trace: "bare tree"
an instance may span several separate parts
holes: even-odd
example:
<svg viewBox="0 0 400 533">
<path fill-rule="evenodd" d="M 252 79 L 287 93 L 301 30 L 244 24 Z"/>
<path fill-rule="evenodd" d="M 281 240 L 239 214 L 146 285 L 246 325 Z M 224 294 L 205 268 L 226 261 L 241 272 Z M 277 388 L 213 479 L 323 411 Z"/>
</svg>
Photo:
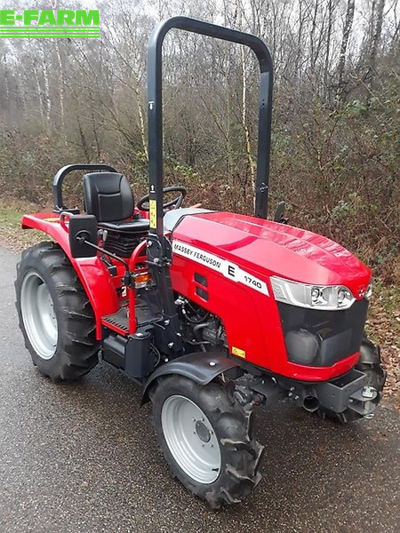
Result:
<svg viewBox="0 0 400 533">
<path fill-rule="evenodd" d="M 340 101 L 343 96 L 344 90 L 344 77 L 346 57 L 347 49 L 354 18 L 354 10 L 355 4 L 354 0 L 348 0 L 342 37 L 340 49 L 337 80 L 338 78 L 337 87 L 336 98 Z"/>
<path fill-rule="evenodd" d="M 371 24 L 373 28 L 371 39 L 369 46 L 369 62 L 366 77 L 370 84 L 372 83 L 372 79 L 376 69 L 376 60 L 382 32 L 383 16 L 385 4 L 385 0 L 374 0 L 372 5 Z"/>
</svg>

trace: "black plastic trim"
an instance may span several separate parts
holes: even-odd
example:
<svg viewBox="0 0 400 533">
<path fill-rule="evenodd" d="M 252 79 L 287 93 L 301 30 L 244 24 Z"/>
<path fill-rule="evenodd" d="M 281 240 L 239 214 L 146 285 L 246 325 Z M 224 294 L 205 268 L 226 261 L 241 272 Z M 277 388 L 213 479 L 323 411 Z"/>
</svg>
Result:
<svg viewBox="0 0 400 533">
<path fill-rule="evenodd" d="M 209 383 L 220 374 L 238 366 L 238 364 L 228 358 L 225 352 L 196 352 L 183 356 L 179 357 L 157 368 L 149 378 L 145 384 L 142 396 L 142 404 L 146 403 L 149 399 L 148 394 L 149 389 L 154 381 L 158 378 L 162 376 L 174 374 L 180 375 L 191 379 L 200 385 L 205 385 Z"/>
<path fill-rule="evenodd" d="M 198 283 L 206 287 L 208 286 L 208 282 L 207 277 L 204 276 L 197 272 L 195 272 L 194 275 L 194 280 Z"/>
<path fill-rule="evenodd" d="M 197 295 L 201 298 L 206 301 L 208 301 L 209 297 L 209 295 L 207 291 L 200 287 L 195 287 L 195 291 Z"/>
<path fill-rule="evenodd" d="M 313 366 L 328 367 L 360 350 L 368 308 L 368 300 L 355 301 L 349 309 L 343 310 L 327 311 L 319 309 L 309 309 L 279 302 L 278 305 L 289 361 L 306 366 Z"/>
</svg>

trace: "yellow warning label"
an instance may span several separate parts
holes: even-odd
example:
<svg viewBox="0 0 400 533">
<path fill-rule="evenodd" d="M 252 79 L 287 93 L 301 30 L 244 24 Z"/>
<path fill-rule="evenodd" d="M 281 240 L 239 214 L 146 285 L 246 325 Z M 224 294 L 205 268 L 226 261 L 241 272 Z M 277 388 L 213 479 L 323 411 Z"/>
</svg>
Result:
<svg viewBox="0 0 400 533">
<path fill-rule="evenodd" d="M 246 352 L 243 350 L 233 346 L 232 349 L 232 354 L 242 358 L 245 358 L 246 356 Z"/>
<path fill-rule="evenodd" d="M 60 220 L 59 217 L 50 217 L 43 219 L 48 222 L 58 222 Z"/>
<path fill-rule="evenodd" d="M 150 214 L 149 218 L 150 220 L 150 227 L 152 228 L 156 228 L 157 216 L 157 211 L 156 200 L 149 200 L 149 204 Z"/>
</svg>

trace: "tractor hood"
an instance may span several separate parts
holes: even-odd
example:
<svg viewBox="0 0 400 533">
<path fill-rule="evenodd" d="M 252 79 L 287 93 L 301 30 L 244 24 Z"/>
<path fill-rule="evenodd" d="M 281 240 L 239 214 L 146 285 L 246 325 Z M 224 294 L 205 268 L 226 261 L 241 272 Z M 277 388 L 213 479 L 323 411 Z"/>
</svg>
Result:
<svg viewBox="0 0 400 533">
<path fill-rule="evenodd" d="M 184 216 L 175 227 L 171 238 L 184 242 L 237 264 L 255 274 L 266 276 L 277 275 L 284 278 L 305 283 L 321 285 L 343 284 L 351 290 L 356 298 L 362 298 L 370 282 L 371 272 L 362 262 L 342 246 L 323 236 L 295 227 L 253 217 L 225 212 L 201 212 Z"/>
</svg>

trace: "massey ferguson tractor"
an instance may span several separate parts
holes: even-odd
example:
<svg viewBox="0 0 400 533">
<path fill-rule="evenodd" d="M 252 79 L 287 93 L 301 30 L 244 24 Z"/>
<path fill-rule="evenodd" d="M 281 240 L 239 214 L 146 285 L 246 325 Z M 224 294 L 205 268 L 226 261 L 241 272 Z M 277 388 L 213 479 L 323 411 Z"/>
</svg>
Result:
<svg viewBox="0 0 400 533">
<path fill-rule="evenodd" d="M 279 208 L 274 221 L 267 219 L 267 204 L 272 104 L 272 61 L 264 41 L 252 35 L 184 17 L 175 17 L 159 24 L 151 34 L 148 49 L 148 115 L 149 193 L 136 203 L 127 178 L 112 167 L 104 164 L 71 164 L 58 171 L 53 180 L 54 212 L 23 216 L 22 227 L 42 231 L 52 239 L 25 250 L 17 269 L 16 290 L 19 321 L 27 348 L 40 372 L 55 382 L 79 379 L 103 360 L 130 377 L 143 389 L 142 403 L 151 401 L 154 427 L 158 442 L 173 474 L 187 488 L 216 510 L 222 505 L 240 502 L 260 481 L 259 467 L 264 447 L 254 439 L 251 420 L 253 408 L 279 401 L 291 401 L 308 411 L 343 422 L 371 417 L 381 397 L 385 379 L 378 349 L 363 335 L 371 291 L 371 270 L 340 245 L 320 235 L 288 225 Z M 249 46 L 256 55 L 260 69 L 260 87 L 257 167 L 254 217 L 196 207 L 182 207 L 186 192 L 182 186 L 163 187 L 162 78 L 162 44 L 171 27 Z M 83 213 L 63 203 L 63 182 L 68 175 L 78 170 L 83 176 Z"/>
</svg>

